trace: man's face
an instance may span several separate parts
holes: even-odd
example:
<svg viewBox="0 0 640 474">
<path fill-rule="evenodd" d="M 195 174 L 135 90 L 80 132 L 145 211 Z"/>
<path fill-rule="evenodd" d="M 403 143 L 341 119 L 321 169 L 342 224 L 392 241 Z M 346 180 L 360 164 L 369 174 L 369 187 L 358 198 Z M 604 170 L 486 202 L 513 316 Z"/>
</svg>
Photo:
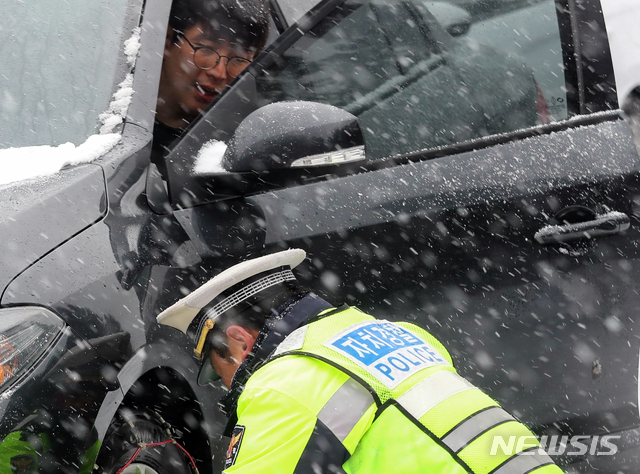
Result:
<svg viewBox="0 0 640 474">
<path fill-rule="evenodd" d="M 230 388 L 235 373 L 242 363 L 248 356 L 252 349 L 257 339 L 259 332 L 253 329 L 248 329 L 238 325 L 231 325 L 225 330 L 226 338 L 226 345 L 228 349 L 228 356 L 224 358 L 212 350 L 209 355 L 213 367 L 217 374 L 221 377 L 222 381 L 227 388 Z"/>
<path fill-rule="evenodd" d="M 230 58 L 239 57 L 244 59 L 253 60 L 253 53 L 222 40 L 218 41 L 213 41 L 210 34 L 197 25 L 186 30 L 183 36 L 173 37 L 173 30 L 169 31 L 165 46 L 158 100 L 157 119 L 167 125 L 178 128 L 183 128 L 208 106 L 234 78 L 227 73 L 226 66 L 228 59 L 223 57 L 216 67 L 206 70 L 198 68 L 193 62 L 194 50 L 184 37 L 196 48 L 204 46 L 212 48 L 222 56 Z"/>
<path fill-rule="evenodd" d="M 224 358 L 220 356 L 213 351 L 211 351 L 210 356 L 212 365 L 217 374 L 220 376 L 223 383 L 227 388 L 231 388 L 231 383 L 234 376 L 242 361 L 237 360 L 232 356 L 228 358 Z"/>
</svg>

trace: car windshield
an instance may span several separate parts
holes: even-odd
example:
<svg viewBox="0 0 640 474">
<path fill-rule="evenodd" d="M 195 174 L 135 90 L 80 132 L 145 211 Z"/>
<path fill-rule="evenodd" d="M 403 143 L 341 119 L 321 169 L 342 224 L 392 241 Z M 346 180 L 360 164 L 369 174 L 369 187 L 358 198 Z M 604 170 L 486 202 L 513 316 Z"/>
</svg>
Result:
<svg viewBox="0 0 640 474">
<path fill-rule="evenodd" d="M 69 142 L 79 145 L 96 132 L 100 124 L 98 118 L 108 107 L 113 91 L 118 62 L 122 60 L 121 45 L 128 0 L 111 0 L 107 2 L 80 0 L 25 0 L 17 2 L 2 2 L 0 9 L 2 20 L 0 24 L 0 61 L 2 68 L 0 75 L 0 148 L 46 145 L 58 145 Z"/>
</svg>

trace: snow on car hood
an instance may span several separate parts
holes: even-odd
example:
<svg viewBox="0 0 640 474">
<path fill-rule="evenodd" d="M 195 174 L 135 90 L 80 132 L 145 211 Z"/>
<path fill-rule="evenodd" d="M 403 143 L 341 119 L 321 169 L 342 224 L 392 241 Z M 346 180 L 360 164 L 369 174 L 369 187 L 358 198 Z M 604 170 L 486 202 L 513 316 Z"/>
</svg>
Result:
<svg viewBox="0 0 640 474">
<path fill-rule="evenodd" d="M 66 143 L 56 147 L 48 146 L 37 146 L 17 148 L 12 148 L 0 150 L 0 185 L 22 180 L 47 176 L 57 173 L 65 166 L 90 162 L 105 154 L 115 146 L 122 135 L 115 133 L 100 135 L 94 135 L 88 138 L 85 142 L 78 146 L 71 143 Z"/>
</svg>

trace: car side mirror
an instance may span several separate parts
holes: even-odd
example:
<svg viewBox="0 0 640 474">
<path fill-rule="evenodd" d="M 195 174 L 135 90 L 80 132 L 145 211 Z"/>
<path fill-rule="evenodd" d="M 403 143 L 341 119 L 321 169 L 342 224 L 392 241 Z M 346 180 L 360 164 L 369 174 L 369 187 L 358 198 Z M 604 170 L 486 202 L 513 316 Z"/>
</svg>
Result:
<svg viewBox="0 0 640 474">
<path fill-rule="evenodd" d="M 333 106 L 319 103 L 300 101 L 274 103 L 263 107 L 246 117 L 236 130 L 223 157 L 222 164 L 223 168 L 231 172 L 258 172 L 327 166 L 336 167 L 364 160 L 364 140 L 357 118 L 348 112 Z"/>
<path fill-rule="evenodd" d="M 199 154 L 195 169 L 197 174 L 208 181 L 208 187 L 222 197 L 245 195 L 329 175 L 346 175 L 358 169 L 365 160 L 364 138 L 357 119 L 354 115 L 331 105 L 302 101 L 292 101 L 269 104 L 249 114 L 240 124 L 226 147 L 221 142 L 206 144 Z"/>
</svg>

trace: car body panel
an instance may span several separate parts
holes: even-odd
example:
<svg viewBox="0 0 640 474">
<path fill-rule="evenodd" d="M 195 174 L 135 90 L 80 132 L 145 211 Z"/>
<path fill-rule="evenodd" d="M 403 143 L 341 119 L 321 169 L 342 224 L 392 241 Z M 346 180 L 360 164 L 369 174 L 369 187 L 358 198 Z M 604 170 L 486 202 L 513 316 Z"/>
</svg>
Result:
<svg viewBox="0 0 640 474">
<path fill-rule="evenodd" d="M 406 213 L 411 215 L 417 212 L 489 203 L 495 200 L 512 200 L 523 197 L 522 193 L 550 194 L 556 188 L 573 183 L 585 183 L 610 179 L 637 171 L 639 163 L 633 146 L 629 142 L 631 135 L 626 125 L 621 122 L 606 122 L 601 126 L 574 127 L 550 136 L 539 136 L 442 159 L 414 163 L 320 183 L 275 191 L 252 197 L 251 201 L 265 210 L 267 243 L 294 238 L 310 237 L 339 230 L 397 221 L 399 214 Z M 587 154 L 578 144 L 588 141 L 591 146 L 602 147 L 597 155 Z M 315 213 L 315 219 L 306 219 L 301 216 L 302 211 Z M 622 138 L 611 144 L 610 137 L 617 134 Z M 490 172 L 490 178 L 472 179 Z M 275 211 L 284 208 L 292 210 L 285 213 Z"/>
<path fill-rule="evenodd" d="M 33 418 L 18 424 L 48 437 L 58 437 L 65 448 L 49 453 L 52 472 L 58 472 L 65 464 L 71 470 L 93 443 L 101 441 L 111 423 L 112 418 L 135 384 L 149 372 L 162 368 L 180 376 L 183 384 L 189 387 L 189 398 L 210 407 L 215 407 L 215 399 L 221 396 L 221 391 L 198 386 L 195 377 L 198 368 L 185 335 L 156 324 L 155 317 L 162 309 L 182 295 L 180 287 L 176 284 L 181 275 L 189 275 L 181 266 L 187 263 L 193 266 L 201 260 L 190 260 L 189 252 L 179 245 L 187 238 L 174 219 L 154 213 L 149 207 L 145 194 L 147 180 L 149 147 L 143 138 L 148 135 L 140 127 L 132 126 L 126 140 L 102 160 L 109 178 L 105 188 L 103 169 L 91 164 L 98 171 L 102 188 L 103 207 L 106 211 L 106 195 L 109 203 L 107 213 L 98 221 L 48 252 L 15 277 L 4 291 L 2 305 L 42 305 L 55 311 L 74 332 L 74 341 L 82 346 L 85 354 L 81 359 L 92 367 L 92 373 L 65 365 L 73 346 L 48 356 L 64 371 L 78 372 L 79 389 L 85 396 L 75 393 L 80 403 L 90 403 L 70 422 L 68 409 L 51 413 L 38 394 L 44 393 L 51 399 L 63 398 L 68 390 L 64 381 L 55 383 L 36 380 L 45 388 L 18 387 L 12 397 L 32 415 L 34 407 L 41 407 Z M 219 435 L 225 419 L 217 409 L 203 411 L 201 427 L 211 437 L 203 441 L 217 452 L 221 450 Z M 62 427 L 54 431 L 42 428 L 47 419 Z M 152 288 L 165 288 L 159 294 Z M 18 412 L 13 408 L 12 416 L 18 417 Z M 176 267 L 176 274 L 169 271 L 172 266 Z M 93 388 L 85 386 L 94 382 Z"/>
<path fill-rule="evenodd" d="M 138 125 L 150 133 L 153 129 L 153 124 L 155 116 L 155 105 L 157 101 L 157 89 L 156 85 L 160 74 L 163 56 L 158 53 L 163 50 L 166 37 L 167 20 L 171 5 L 171 0 L 156 0 L 148 2 L 141 19 L 139 17 L 142 5 L 142 0 L 135 0 L 132 15 L 137 21 L 135 25 L 140 24 L 140 44 L 145 46 L 141 48 L 136 61 L 136 70 L 134 75 L 132 87 L 135 92 L 127 111 L 127 117 L 125 127 L 132 124 Z"/>
<path fill-rule="evenodd" d="M 2 242 L 3 250 L 0 254 L 0 287 L 4 290 L 8 283 L 30 265 L 65 241 L 105 216 L 107 209 L 106 189 L 102 167 L 94 165 L 84 165 L 61 171 L 56 177 L 35 182 L 6 185 L 0 194 L 0 230 L 3 236 Z M 61 215 L 58 211 L 62 205 L 68 211 Z"/>
</svg>

